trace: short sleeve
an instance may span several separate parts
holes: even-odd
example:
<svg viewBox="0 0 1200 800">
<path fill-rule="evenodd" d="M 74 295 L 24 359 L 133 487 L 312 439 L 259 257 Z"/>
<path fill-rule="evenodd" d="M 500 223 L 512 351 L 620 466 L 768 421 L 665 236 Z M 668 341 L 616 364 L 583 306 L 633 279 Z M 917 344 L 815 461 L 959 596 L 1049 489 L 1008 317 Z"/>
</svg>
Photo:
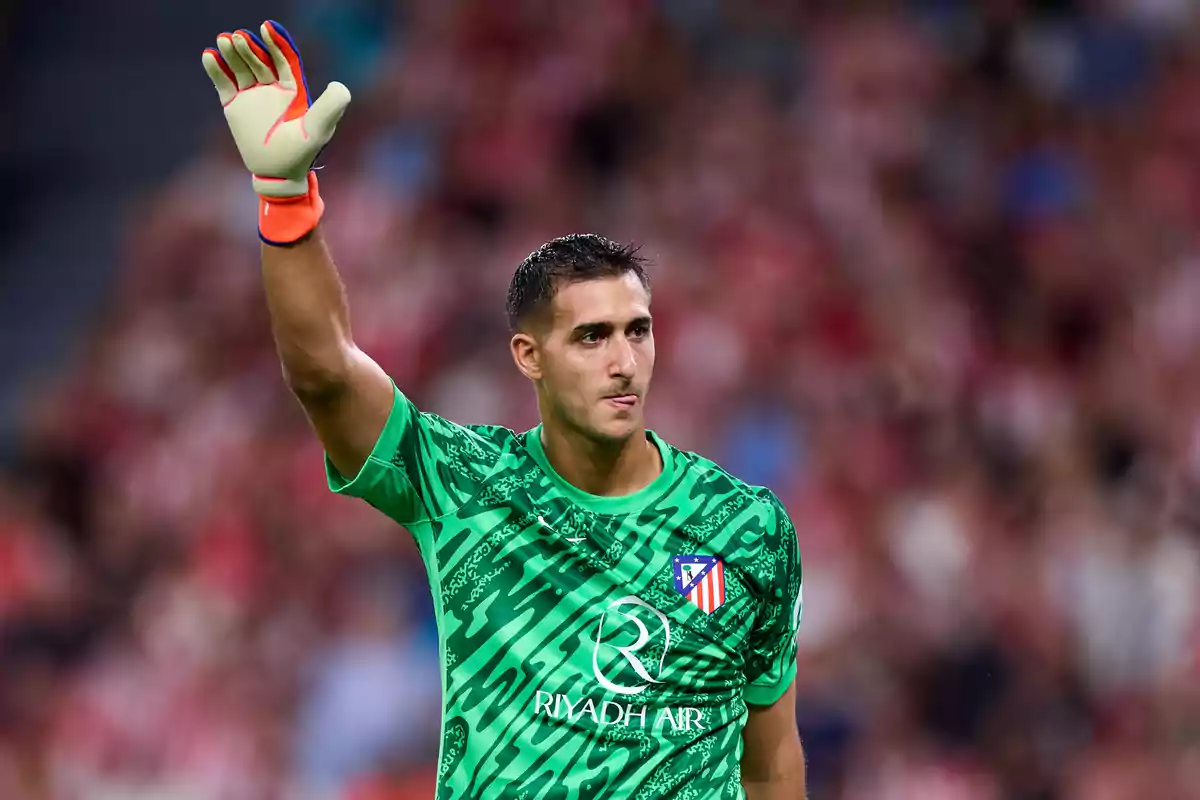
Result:
<svg viewBox="0 0 1200 800">
<path fill-rule="evenodd" d="M 798 630 L 803 608 L 802 571 L 797 534 L 787 511 L 773 493 L 768 493 L 773 510 L 774 524 L 767 536 L 764 558 L 770 565 L 770 583 L 760 600 L 755 626 L 750 637 L 750 652 L 744 669 L 747 683 L 744 693 L 745 702 L 755 705 L 769 705 L 781 698 L 795 679 L 796 669 Z"/>
<path fill-rule="evenodd" d="M 420 412 L 393 383 L 394 396 L 392 409 L 371 453 L 357 474 L 349 479 L 338 472 L 326 452 L 324 460 L 328 486 L 332 492 L 362 499 L 400 524 L 407 525 L 432 520 L 453 512 L 474 495 L 496 466 L 502 447 L 495 436 L 489 436 L 472 427 L 460 425 L 433 414 Z"/>
</svg>

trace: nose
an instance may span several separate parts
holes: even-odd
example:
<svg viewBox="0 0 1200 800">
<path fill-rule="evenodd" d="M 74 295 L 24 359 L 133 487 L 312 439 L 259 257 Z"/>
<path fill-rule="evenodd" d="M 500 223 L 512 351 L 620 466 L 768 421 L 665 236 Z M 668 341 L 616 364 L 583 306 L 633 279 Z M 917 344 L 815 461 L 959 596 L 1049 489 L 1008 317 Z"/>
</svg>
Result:
<svg viewBox="0 0 1200 800">
<path fill-rule="evenodd" d="M 612 344 L 610 368 L 610 377 L 632 378 L 634 374 L 636 363 L 633 345 L 623 336 L 615 336 L 610 340 Z"/>
</svg>

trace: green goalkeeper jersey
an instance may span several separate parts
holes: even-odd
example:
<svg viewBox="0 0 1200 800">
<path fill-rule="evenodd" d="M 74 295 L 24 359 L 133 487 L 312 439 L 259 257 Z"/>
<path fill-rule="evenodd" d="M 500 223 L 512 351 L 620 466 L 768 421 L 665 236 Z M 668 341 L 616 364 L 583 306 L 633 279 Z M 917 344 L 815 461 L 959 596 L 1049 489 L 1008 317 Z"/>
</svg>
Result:
<svg viewBox="0 0 1200 800">
<path fill-rule="evenodd" d="M 768 705 L 783 695 L 795 677 L 796 638 L 802 605 L 801 570 L 795 529 L 777 497 L 767 489 L 745 485 L 705 458 L 676 449 L 648 431 L 662 457 L 663 471 L 649 486 L 629 496 L 609 497 L 586 494 L 557 475 L 542 452 L 540 426 L 523 434 L 492 426 L 463 426 L 418 410 L 397 390 L 389 419 L 367 461 L 351 481 L 325 460 L 330 489 L 362 499 L 412 531 L 428 572 L 439 631 L 443 702 L 437 800 L 589 800 L 602 797 L 638 800 L 742 798 L 739 765 L 748 704 Z"/>
</svg>

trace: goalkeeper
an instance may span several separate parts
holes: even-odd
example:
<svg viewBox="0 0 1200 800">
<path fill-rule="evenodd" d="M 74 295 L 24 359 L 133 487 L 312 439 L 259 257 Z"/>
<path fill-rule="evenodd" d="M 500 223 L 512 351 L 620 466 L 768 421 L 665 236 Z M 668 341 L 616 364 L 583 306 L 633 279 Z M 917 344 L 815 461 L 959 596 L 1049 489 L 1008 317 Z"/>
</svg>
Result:
<svg viewBox="0 0 1200 800">
<path fill-rule="evenodd" d="M 362 499 L 413 533 L 427 569 L 440 633 L 443 699 L 439 800 L 642 798 L 797 800 L 805 795 L 804 761 L 795 720 L 796 637 L 801 614 L 801 570 L 795 530 L 780 500 L 768 489 L 746 485 L 701 456 L 678 450 L 644 427 L 644 409 L 655 360 L 649 280 L 637 254 L 596 235 L 571 235 L 546 243 L 516 267 L 507 296 L 511 359 L 535 391 L 541 424 L 522 434 L 497 426 L 464 426 L 416 409 L 383 370 L 354 344 L 343 287 L 319 229 L 323 208 L 313 164 L 351 100 L 347 88 L 333 82 L 312 105 L 299 53 L 282 25 L 266 21 L 259 32 L 222 33 L 202 57 L 258 197 L 263 281 L 284 376 L 324 447 L 328 484 L 333 491 Z"/>
</svg>

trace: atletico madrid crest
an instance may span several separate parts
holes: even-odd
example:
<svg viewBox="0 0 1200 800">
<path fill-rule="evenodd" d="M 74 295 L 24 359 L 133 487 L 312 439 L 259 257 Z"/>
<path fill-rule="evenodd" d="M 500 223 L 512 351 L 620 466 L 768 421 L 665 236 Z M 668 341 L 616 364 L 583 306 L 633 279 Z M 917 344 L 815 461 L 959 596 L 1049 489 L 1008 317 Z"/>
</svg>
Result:
<svg viewBox="0 0 1200 800">
<path fill-rule="evenodd" d="M 725 601 L 724 567 L 720 558 L 714 556 L 694 555 L 678 555 L 673 558 L 674 579 L 676 589 L 707 614 L 713 614 Z"/>
</svg>

